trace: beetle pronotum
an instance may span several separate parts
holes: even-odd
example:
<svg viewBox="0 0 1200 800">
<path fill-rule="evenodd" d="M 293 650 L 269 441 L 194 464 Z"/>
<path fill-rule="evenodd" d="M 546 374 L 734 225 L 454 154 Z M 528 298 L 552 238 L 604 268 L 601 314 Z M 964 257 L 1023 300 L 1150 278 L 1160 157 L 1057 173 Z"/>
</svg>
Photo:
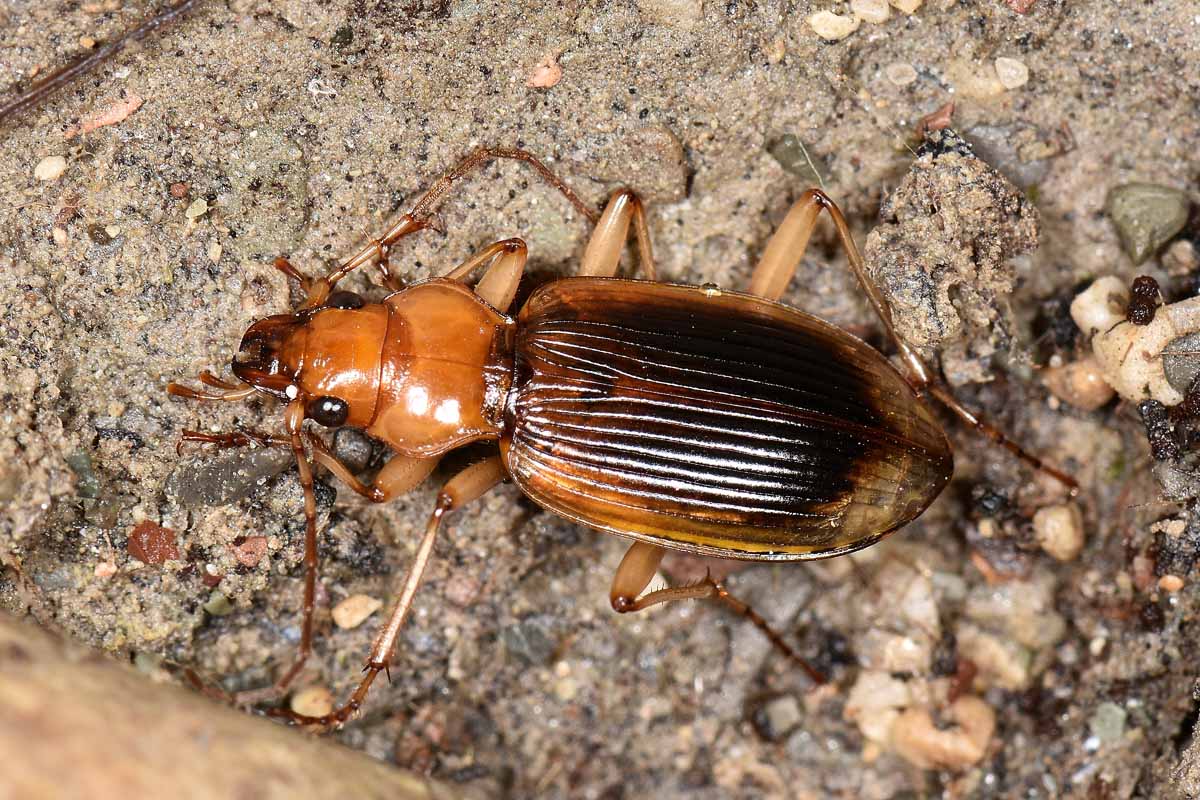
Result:
<svg viewBox="0 0 1200 800">
<path fill-rule="evenodd" d="M 297 722 L 331 727 L 356 714 L 376 676 L 388 668 L 444 516 L 509 478 L 541 506 L 583 524 L 634 539 L 614 577 L 610 597 L 614 610 L 628 613 L 678 599 L 716 599 L 748 617 L 817 681 L 823 680 L 753 610 L 710 577 L 694 585 L 645 592 L 667 548 L 746 560 L 789 561 L 828 557 L 866 547 L 920 515 L 948 482 L 953 467 L 950 444 L 923 397 L 927 394 L 1037 468 L 1074 487 L 1072 479 L 1031 456 L 961 406 L 893 327 L 889 306 L 868 275 L 840 210 L 821 190 L 803 192 L 769 242 L 744 293 L 658 283 L 642 204 L 631 190 L 615 191 L 599 218 L 537 159 L 524 151 L 481 147 L 435 183 L 394 226 L 324 278 L 309 281 L 281 257 L 275 265 L 303 286 L 308 297 L 294 313 L 271 316 L 250 326 L 232 363 L 236 385 L 202 372 L 199 379 L 219 392 L 202 392 L 171 383 L 170 393 L 199 400 L 240 400 L 259 392 L 283 400 L 286 435 L 184 433 L 185 440 L 232 446 L 254 443 L 291 448 L 304 490 L 306 527 L 304 617 L 298 657 L 273 688 L 280 695 L 291 684 L 311 652 L 318 545 L 312 462 L 322 465 L 362 496 L 382 503 L 419 485 L 447 450 L 478 440 L 497 440 L 500 454 L 464 469 L 443 487 L 393 609 L 370 651 L 360 684 L 346 703 L 323 718 L 272 710 Z M 595 225 L 576 277 L 554 281 L 535 292 L 515 317 L 506 315 L 522 277 L 528 250 L 519 238 L 494 243 L 444 276 L 403 288 L 388 269 L 388 249 L 404 237 L 430 226 L 432 209 L 465 174 L 496 157 L 526 161 Z M 778 303 L 801 260 L 822 209 L 829 213 L 859 283 L 898 350 L 904 375 L 877 351 L 832 324 Z M 363 484 L 304 423 L 307 418 L 325 427 L 358 426 L 396 452 L 370 484 Z M 334 288 L 349 272 L 373 264 L 392 293 L 376 304 Z M 646 281 L 615 278 L 631 226 Z M 472 290 L 463 282 L 480 268 L 484 273 Z"/>
</svg>

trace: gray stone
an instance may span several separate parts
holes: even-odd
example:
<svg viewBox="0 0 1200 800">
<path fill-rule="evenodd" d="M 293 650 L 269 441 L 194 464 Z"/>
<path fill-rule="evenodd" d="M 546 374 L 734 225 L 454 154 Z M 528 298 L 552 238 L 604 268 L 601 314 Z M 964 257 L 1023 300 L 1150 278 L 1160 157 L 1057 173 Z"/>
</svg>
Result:
<svg viewBox="0 0 1200 800">
<path fill-rule="evenodd" d="M 1184 192 L 1170 187 L 1147 183 L 1131 183 L 1114 187 L 1109 191 L 1105 209 L 1117 230 L 1124 250 L 1136 265 L 1144 262 L 1177 234 L 1188 221 L 1189 200 Z"/>
</svg>

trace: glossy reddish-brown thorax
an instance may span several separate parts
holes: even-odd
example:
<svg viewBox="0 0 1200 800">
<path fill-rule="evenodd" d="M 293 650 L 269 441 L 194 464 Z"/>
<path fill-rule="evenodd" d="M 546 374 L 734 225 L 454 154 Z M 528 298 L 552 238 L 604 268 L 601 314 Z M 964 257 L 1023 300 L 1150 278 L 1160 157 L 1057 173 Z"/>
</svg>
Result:
<svg viewBox="0 0 1200 800">
<path fill-rule="evenodd" d="M 499 436 L 504 400 L 511 382 L 512 320 L 491 308 L 466 286 L 453 280 L 432 280 L 390 295 L 381 302 L 353 308 L 324 307 L 265 318 L 248 329 L 232 370 L 246 382 L 280 397 L 338 398 L 349 406 L 344 424 L 361 428 L 402 454 L 430 457 L 471 441 Z"/>
</svg>

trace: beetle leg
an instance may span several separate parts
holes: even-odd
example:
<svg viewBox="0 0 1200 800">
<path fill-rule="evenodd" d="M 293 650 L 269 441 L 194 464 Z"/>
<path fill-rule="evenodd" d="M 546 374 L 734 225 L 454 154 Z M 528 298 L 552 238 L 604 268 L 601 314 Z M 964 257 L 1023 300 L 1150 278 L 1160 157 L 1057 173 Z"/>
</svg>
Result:
<svg viewBox="0 0 1200 800">
<path fill-rule="evenodd" d="M 167 392 L 172 395 L 187 399 L 210 401 L 240 401 L 253 395 L 257 390 L 251 386 L 231 391 L 215 393 L 204 392 L 179 384 L 172 382 L 167 385 Z"/>
<path fill-rule="evenodd" d="M 504 480 L 507 474 L 499 455 L 471 466 L 459 473 L 443 486 L 427 525 L 426 529 L 389 619 L 377 636 L 364 666 L 364 676 L 347 702 L 331 713 L 320 717 L 312 717 L 295 713 L 289 709 L 270 709 L 267 714 L 285 718 L 295 723 L 329 728 L 343 724 L 359 711 L 374 680 L 379 674 L 388 670 L 398 638 L 426 568 L 432 556 L 435 541 L 445 515 L 476 499 Z"/>
<path fill-rule="evenodd" d="M 290 447 L 290 440 L 286 437 L 276 436 L 249 429 L 240 429 L 230 433 L 214 433 L 195 431 L 188 429 L 183 430 L 176 448 L 178 453 L 184 443 L 192 442 L 214 445 L 221 449 L 248 446 L 252 444 L 265 447 L 273 446 L 278 447 Z"/>
<path fill-rule="evenodd" d="M 826 678 L 793 650 L 765 619 L 747 603 L 731 595 L 722 583 L 708 575 L 701 581 L 693 585 L 660 589 L 641 595 L 653 578 L 666 551 L 662 547 L 644 542 L 635 542 L 628 550 L 616 572 L 610 592 L 610 599 L 613 609 L 620 613 L 637 612 L 665 602 L 690 599 L 711 599 L 722 603 L 750 621 L 765 635 L 777 649 L 800 666 L 815 683 L 822 684 L 826 682 Z"/>
<path fill-rule="evenodd" d="M 795 274 L 821 210 L 826 210 L 834 224 L 851 268 L 858 282 L 898 351 L 910 382 L 917 391 L 931 395 L 967 424 L 1032 467 L 1049 475 L 1067 487 L 1073 496 L 1078 490 L 1078 484 L 1073 478 L 1026 451 L 993 426 L 964 407 L 921 357 L 899 334 L 895 328 L 890 308 L 878 287 L 868 272 L 845 219 L 837 205 L 822 191 L 810 188 L 797 200 L 769 242 L 752 276 L 748 292 L 777 301 Z"/>
<path fill-rule="evenodd" d="M 334 455 L 320 438 L 310 432 L 307 437 L 312 448 L 313 458 L 354 491 L 372 502 L 382 503 L 409 492 L 425 480 L 440 460 L 440 456 L 421 458 L 395 455 L 387 461 L 370 485 L 364 484 Z"/>
<path fill-rule="evenodd" d="M 462 282 L 472 273 L 485 264 L 489 265 L 475 286 L 475 293 L 494 308 L 502 312 L 509 308 L 515 296 L 526 265 L 528 251 L 525 242 L 517 237 L 491 244 L 479 253 L 464 262 L 443 277 Z"/>
<path fill-rule="evenodd" d="M 285 422 L 294 456 L 297 463 L 304 499 L 304 513 L 306 526 L 304 559 L 305 577 L 301 639 L 295 661 L 274 686 L 265 692 L 266 696 L 275 696 L 283 693 L 303 668 L 311 653 L 315 611 L 315 593 L 319 564 L 317 533 L 316 506 L 312 468 L 304 450 L 302 438 L 302 426 L 305 415 L 304 398 L 297 398 L 289 403 L 285 411 Z M 255 699 L 264 693 L 252 692 L 239 695 L 238 702 L 248 702 L 251 697 Z"/>
<path fill-rule="evenodd" d="M 618 271 L 621 253 L 628 238 L 631 223 L 634 228 L 639 260 L 646 279 L 656 281 L 656 271 L 643 204 L 631 189 L 621 189 L 613 193 L 588 242 L 578 274 L 582 276 L 605 277 L 614 277 Z"/>
<path fill-rule="evenodd" d="M 450 191 L 457 182 L 486 163 L 498 159 L 517 160 L 528 164 L 550 185 L 561 193 L 589 221 L 595 222 L 597 216 L 567 185 L 539 160 L 530 153 L 519 149 L 494 147 L 479 147 L 470 153 L 434 183 L 421 197 L 409 212 L 404 215 L 381 237 L 370 242 L 361 250 L 325 277 L 312 282 L 306 289 L 309 296 L 301 308 L 311 308 L 322 304 L 337 283 L 350 272 L 364 265 L 373 264 L 380 270 L 384 284 L 394 291 L 402 287 L 400 283 L 388 270 L 388 250 L 401 238 L 434 225 L 433 210 Z"/>
</svg>

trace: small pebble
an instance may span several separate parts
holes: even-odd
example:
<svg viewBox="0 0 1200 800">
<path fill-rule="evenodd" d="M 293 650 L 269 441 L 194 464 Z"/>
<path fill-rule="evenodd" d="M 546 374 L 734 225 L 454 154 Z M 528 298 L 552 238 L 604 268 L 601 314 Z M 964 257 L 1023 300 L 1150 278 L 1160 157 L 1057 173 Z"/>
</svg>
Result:
<svg viewBox="0 0 1200 800">
<path fill-rule="evenodd" d="M 1123 738 L 1127 712 L 1117 704 L 1110 702 L 1104 702 L 1099 705 L 1089 721 L 1089 726 L 1093 735 L 1097 737 L 1103 744 L 1116 744 Z"/>
<path fill-rule="evenodd" d="M 919 136 L 925 137 L 929 132 L 943 130 L 952 124 L 955 107 L 955 102 L 951 101 L 944 104 L 932 112 L 921 117 L 917 125 L 916 131 Z"/>
<path fill-rule="evenodd" d="M 907 682 L 900 680 L 885 672 L 870 670 L 861 670 L 857 679 L 847 695 L 843 715 L 846 720 L 854 722 L 866 739 L 882 744 L 886 743 L 890 737 L 891 729 L 901 710 L 912 703 L 912 694 Z"/>
<path fill-rule="evenodd" d="M 774 699 L 764 706 L 763 711 L 772 742 L 778 741 L 784 738 L 802 722 L 802 713 L 799 703 L 793 695 L 785 695 Z"/>
<path fill-rule="evenodd" d="M 212 616 L 217 617 L 225 616 L 229 614 L 233 611 L 233 607 L 229 599 L 224 593 L 219 590 L 214 590 L 207 601 L 202 606 L 205 612 Z"/>
<path fill-rule="evenodd" d="M 923 3 L 923 0 L 890 0 L 890 4 L 902 12 L 910 15 L 917 11 Z"/>
<path fill-rule="evenodd" d="M 1104 379 L 1103 372 L 1094 356 L 1089 355 L 1077 361 L 1057 367 L 1050 367 L 1044 370 L 1041 375 L 1043 383 L 1054 396 L 1071 406 L 1086 411 L 1094 411 L 1104 406 L 1113 398 L 1115 391 Z"/>
<path fill-rule="evenodd" d="M 319 717 L 327 715 L 333 711 L 333 696 L 327 688 L 320 686 L 310 686 L 296 692 L 290 699 L 289 705 L 292 711 L 298 714 L 311 717 Z"/>
<path fill-rule="evenodd" d="M 766 46 L 765 51 L 769 63 L 773 64 L 777 64 L 781 62 L 787 53 L 786 42 L 782 37 L 777 37 Z"/>
<path fill-rule="evenodd" d="M 1108 194 L 1105 210 L 1116 228 L 1124 250 L 1136 265 L 1144 262 L 1179 233 L 1187 222 L 1190 204 L 1186 193 L 1174 188 L 1150 183 L 1131 183 L 1113 187 Z"/>
<path fill-rule="evenodd" d="M 122 229 L 119 225 L 113 224 L 105 226 L 105 233 L 112 239 L 114 239 L 120 235 Z"/>
<path fill-rule="evenodd" d="M 67 162 L 64 156 L 49 156 L 42 159 L 36 166 L 34 170 L 34 177 L 38 180 L 46 182 L 57 180 L 65 171 L 67 167 Z"/>
<path fill-rule="evenodd" d="M 356 628 L 383 606 L 382 601 L 373 597 L 363 594 L 356 594 L 348 597 L 341 601 L 333 608 L 331 613 L 334 623 L 340 628 L 344 630 Z"/>
<path fill-rule="evenodd" d="M 955 631 L 957 642 L 957 653 L 960 658 L 968 659 L 975 665 L 980 683 L 989 687 L 996 687 L 1009 691 L 1022 691 L 1028 688 L 1032 679 L 1033 655 L 1029 650 L 1007 636 L 989 632 L 973 624 L 961 623 Z"/>
<path fill-rule="evenodd" d="M 266 554 L 268 549 L 268 542 L 265 536 L 258 535 L 248 537 L 239 544 L 235 544 L 232 549 L 235 557 L 239 564 L 249 567 L 255 567 Z"/>
<path fill-rule="evenodd" d="M 221 245 L 216 242 L 212 242 L 207 249 L 208 258 L 215 264 L 219 262 L 223 251 Z"/>
<path fill-rule="evenodd" d="M 477 579 L 466 574 L 462 571 L 456 571 L 447 580 L 444 585 L 444 594 L 447 600 L 462 608 L 469 607 L 476 599 L 480 590 L 480 584 Z"/>
<path fill-rule="evenodd" d="M 108 578 L 116 574 L 117 568 L 115 564 L 111 562 L 99 562 L 94 569 L 94 576 L 100 578 Z"/>
<path fill-rule="evenodd" d="M 1036 539 L 1043 550 L 1054 558 L 1063 562 L 1072 561 L 1078 557 L 1084 547 L 1084 534 L 1082 513 L 1076 503 L 1065 503 L 1041 508 L 1036 512 L 1033 522 Z"/>
<path fill-rule="evenodd" d="M 995 728 L 995 713 L 987 703 L 975 696 L 962 696 L 948 708 L 948 715 L 956 725 L 942 728 L 936 724 L 927 710 L 914 708 L 905 711 L 895 723 L 892 730 L 892 745 L 901 756 L 919 768 L 930 769 L 938 767 L 961 768 L 977 763 L 983 758 Z"/>
<path fill-rule="evenodd" d="M 170 560 L 180 559 L 175 531 L 147 520 L 136 525 L 129 535 L 126 546 L 127 552 L 134 558 L 148 565 L 160 565 Z"/>
<path fill-rule="evenodd" d="M 885 74 L 887 78 L 893 85 L 900 86 L 906 86 L 912 84 L 917 80 L 918 76 L 917 70 L 908 63 L 900 62 L 889 64 L 885 69 Z"/>
<path fill-rule="evenodd" d="M 807 150 L 802 142 L 794 135 L 789 133 L 784 135 L 767 147 L 769 153 L 780 165 L 784 169 L 810 183 L 821 183 L 819 159 L 812 156 Z"/>
<path fill-rule="evenodd" d="M 169 191 L 170 195 L 177 199 L 181 199 L 187 196 L 190 188 L 189 184 L 180 182 L 170 184 Z"/>
<path fill-rule="evenodd" d="M 531 88 L 550 88 L 559 83 L 563 75 L 563 70 L 557 60 L 559 53 L 555 52 L 545 56 L 534 68 L 526 80 L 526 85 Z"/>
<path fill-rule="evenodd" d="M 856 31 L 861 23 L 857 17 L 839 15 L 825 10 L 812 14 L 808 19 L 809 25 L 820 38 L 830 42 L 842 40 Z"/>
<path fill-rule="evenodd" d="M 197 219 L 207 213 L 209 208 L 206 198 L 200 197 L 191 202 L 184 212 L 186 217 L 193 220 Z"/>
<path fill-rule="evenodd" d="M 1070 314 L 1076 325 L 1084 335 L 1090 337 L 1102 332 L 1107 331 L 1125 320 L 1127 306 L 1129 299 L 1129 289 L 1127 283 L 1114 276 L 1103 276 L 1097 279 L 1073 299 L 1070 306 Z"/>
<path fill-rule="evenodd" d="M 133 664 L 136 670 L 144 675 L 154 677 L 158 677 L 162 674 L 164 658 L 160 655 L 143 651 L 139 651 L 134 655 Z"/>
<path fill-rule="evenodd" d="M 573 678 L 565 677 L 556 681 L 553 688 L 554 693 L 558 700 L 565 703 L 573 700 L 578 693 L 578 684 Z"/>
<path fill-rule="evenodd" d="M 1171 574 L 1167 574 L 1160 577 L 1157 584 L 1160 589 L 1169 593 L 1175 593 L 1182 589 L 1184 585 L 1184 580 L 1179 576 Z"/>
<path fill-rule="evenodd" d="M 850 6 L 853 13 L 862 20 L 873 24 L 881 24 L 887 21 L 890 15 L 890 8 L 887 0 L 851 0 Z"/>
<path fill-rule="evenodd" d="M 66 230 L 60 227 L 54 227 L 51 232 L 53 241 L 60 246 L 65 245 L 68 239 L 67 232 Z"/>
<path fill-rule="evenodd" d="M 1000 83 L 1007 89 L 1015 89 L 1027 84 L 1029 77 L 1029 69 L 1022 61 L 1007 57 L 1000 57 L 995 60 L 995 69 Z"/>
<path fill-rule="evenodd" d="M 1200 255 L 1195 244 L 1185 239 L 1180 239 L 1170 245 L 1164 255 L 1163 262 L 1170 273 L 1175 276 L 1183 276 L 1200 269 Z"/>
<path fill-rule="evenodd" d="M 1195 332 L 1173 339 L 1163 350 L 1163 362 L 1164 372 L 1171 385 L 1182 394 L 1186 395 L 1192 383 L 1200 373 L 1200 341 L 1200 332 Z"/>
</svg>

